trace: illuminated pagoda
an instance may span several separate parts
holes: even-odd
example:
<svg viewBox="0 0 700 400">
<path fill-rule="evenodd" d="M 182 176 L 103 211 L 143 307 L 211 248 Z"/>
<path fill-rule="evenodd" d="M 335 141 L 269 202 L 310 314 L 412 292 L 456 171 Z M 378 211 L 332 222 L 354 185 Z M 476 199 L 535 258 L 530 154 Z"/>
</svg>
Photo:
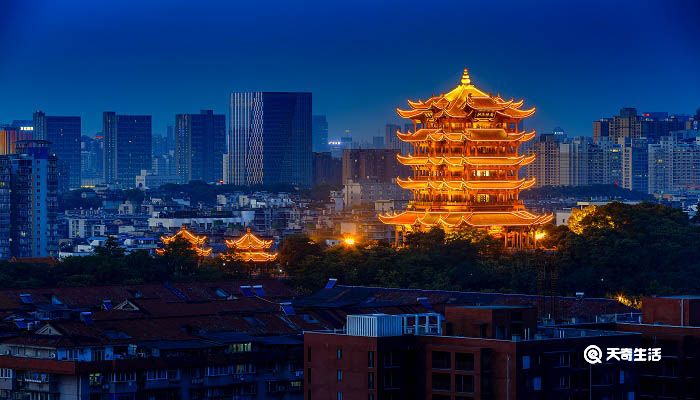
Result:
<svg viewBox="0 0 700 400">
<path fill-rule="evenodd" d="M 408 101 L 410 110 L 396 109 L 399 115 L 414 122 L 413 132 L 396 132 L 399 139 L 412 145 L 413 154 L 397 155 L 399 163 L 412 167 L 414 176 L 396 180 L 400 187 L 412 191 L 413 197 L 406 211 L 380 215 L 382 223 L 396 225 L 396 245 L 400 236 L 412 231 L 424 231 L 437 226 L 449 232 L 464 226 L 469 226 L 486 230 L 493 235 L 504 240 L 505 246 L 515 248 L 534 248 L 538 240 L 537 227 L 552 220 L 552 214 L 537 215 L 526 210 L 519 198 L 520 191 L 535 185 L 535 178 L 525 179 L 519 178 L 519 169 L 535 161 L 535 155 L 521 155 L 518 150 L 521 144 L 534 138 L 535 131 L 526 132 L 518 130 L 520 121 L 534 114 L 535 108 L 523 109 L 523 101 L 505 100 L 498 95 L 492 96 L 476 88 L 471 82 L 467 69 L 465 69 L 460 84 L 448 93 L 432 97 L 424 101 Z"/>
<path fill-rule="evenodd" d="M 195 251 L 197 255 L 201 257 L 210 256 L 212 252 L 212 248 L 204 246 L 208 237 L 204 236 L 198 236 L 192 233 L 183 225 L 180 230 L 175 234 L 171 236 L 161 236 L 161 240 L 164 245 L 170 244 L 178 238 L 183 238 L 189 242 L 191 246 L 191 249 Z M 165 253 L 165 249 L 156 249 L 156 254 L 162 255 Z"/>
<path fill-rule="evenodd" d="M 273 244 L 273 240 L 264 240 L 259 238 L 251 232 L 250 228 L 248 228 L 246 233 L 241 237 L 235 240 L 226 240 L 225 242 L 228 248 L 232 250 L 233 254 L 233 259 L 245 262 L 270 262 L 276 260 L 277 256 L 277 253 L 271 253 L 269 250 Z"/>
</svg>

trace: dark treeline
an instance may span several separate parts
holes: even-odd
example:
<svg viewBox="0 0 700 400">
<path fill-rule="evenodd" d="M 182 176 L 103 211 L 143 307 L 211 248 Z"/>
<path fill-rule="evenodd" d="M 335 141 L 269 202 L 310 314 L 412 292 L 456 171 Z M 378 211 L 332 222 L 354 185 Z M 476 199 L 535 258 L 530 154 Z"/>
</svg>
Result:
<svg viewBox="0 0 700 400">
<path fill-rule="evenodd" d="M 545 226 L 546 236 L 541 242 L 550 250 L 514 251 L 504 249 L 501 242 L 478 230 L 467 229 L 448 234 L 438 229 L 408 236 L 404 247 L 397 250 L 384 243 L 358 243 L 353 246 L 342 245 L 330 247 L 315 242 L 305 235 L 288 236 L 279 250 L 279 266 L 270 264 L 257 266 L 214 258 L 199 259 L 184 240 L 168 244 L 164 256 L 152 256 L 140 251 L 126 255 L 112 240 L 91 256 L 69 258 L 52 267 L 17 263 L 0 263 L 0 281 L 3 287 L 55 286 L 158 282 L 169 280 L 213 280 L 249 276 L 277 276 L 282 270 L 301 294 L 322 288 L 329 277 L 336 277 L 344 284 L 415 288 L 486 291 L 535 294 L 554 288 L 558 294 L 569 295 L 582 290 L 588 296 L 700 293 L 700 227 L 689 222 L 685 212 L 668 207 L 646 203 L 635 205 L 612 203 L 605 206 L 587 208 L 573 214 L 569 227 Z M 553 270 L 555 279 L 548 278 Z"/>
</svg>

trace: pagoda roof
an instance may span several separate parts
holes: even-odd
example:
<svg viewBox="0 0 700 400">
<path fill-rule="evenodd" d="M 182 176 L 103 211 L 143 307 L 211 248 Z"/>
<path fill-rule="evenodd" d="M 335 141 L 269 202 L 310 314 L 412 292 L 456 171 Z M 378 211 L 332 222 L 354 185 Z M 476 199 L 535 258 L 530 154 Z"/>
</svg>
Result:
<svg viewBox="0 0 700 400">
<path fill-rule="evenodd" d="M 550 222 L 553 218 L 553 214 L 547 214 L 537 215 L 523 210 L 518 211 L 493 211 L 441 212 L 419 211 L 406 211 L 399 213 L 379 215 L 379 219 L 384 223 L 388 224 L 410 226 L 420 225 L 426 227 L 438 226 L 452 228 L 462 225 L 477 227 L 508 226 L 526 226 L 541 225 Z"/>
<path fill-rule="evenodd" d="M 191 248 L 201 257 L 212 255 L 212 247 L 203 247 L 207 239 L 205 235 L 198 236 L 189 231 L 183 226 L 178 232 L 170 236 L 165 235 L 160 238 L 163 244 L 168 244 L 179 238 L 183 238 L 191 244 Z M 160 255 L 165 254 L 165 249 L 156 249 L 156 253 Z"/>
<path fill-rule="evenodd" d="M 445 132 L 441 129 L 432 129 L 422 128 L 413 133 L 411 132 L 404 133 L 397 130 L 397 135 L 400 140 L 407 142 L 438 141 L 447 141 L 460 142 L 464 141 L 481 142 L 491 142 L 516 141 L 525 142 L 531 140 L 535 135 L 535 131 L 514 133 L 510 133 L 505 130 L 500 128 L 492 129 L 480 129 L 474 128 L 466 129 L 461 132 Z"/>
<path fill-rule="evenodd" d="M 463 165 L 484 166 L 524 166 L 533 162 L 537 158 L 535 154 L 515 156 L 513 157 L 474 157 L 470 156 L 466 157 L 434 157 L 424 156 L 426 157 L 397 154 L 397 158 L 400 163 L 404 165 L 425 165 L 429 164 L 436 165 L 446 165 L 459 166 Z"/>
<path fill-rule="evenodd" d="M 489 180 L 480 181 L 470 180 L 472 181 L 458 180 L 451 181 L 445 180 L 438 180 L 434 181 L 424 180 L 403 179 L 397 178 L 397 184 L 404 189 L 410 189 L 414 190 L 432 188 L 430 189 L 444 190 L 448 189 L 459 190 L 524 190 L 532 187 L 535 183 L 535 178 L 515 180 Z"/>
<path fill-rule="evenodd" d="M 276 260 L 277 256 L 277 253 L 257 252 L 236 252 L 234 258 L 240 261 L 247 262 L 268 262 Z"/>
<path fill-rule="evenodd" d="M 238 250 L 259 250 L 268 249 L 273 245 L 273 240 L 264 240 L 259 238 L 251 232 L 251 228 L 248 228 L 246 233 L 238 239 L 232 240 L 225 240 L 226 245 L 230 248 Z"/>
<path fill-rule="evenodd" d="M 397 108 L 397 113 L 404 118 L 418 118 L 422 117 L 435 118 L 446 116 L 456 118 L 465 118 L 471 116 L 474 111 L 488 111 L 512 119 L 519 119 L 526 118 L 534 114 L 536 108 L 522 109 L 524 101 L 505 100 L 498 95 L 492 96 L 475 87 L 472 83 L 467 69 L 465 68 L 460 84 L 449 92 L 431 97 L 424 101 L 407 101 L 411 109 L 405 110 Z"/>
<path fill-rule="evenodd" d="M 181 237 L 185 239 L 191 243 L 199 245 L 204 244 L 207 238 L 206 236 L 198 236 L 192 233 L 183 226 L 178 232 L 171 236 L 163 235 L 160 239 L 166 244 L 171 242 L 175 240 L 176 238 Z"/>
</svg>

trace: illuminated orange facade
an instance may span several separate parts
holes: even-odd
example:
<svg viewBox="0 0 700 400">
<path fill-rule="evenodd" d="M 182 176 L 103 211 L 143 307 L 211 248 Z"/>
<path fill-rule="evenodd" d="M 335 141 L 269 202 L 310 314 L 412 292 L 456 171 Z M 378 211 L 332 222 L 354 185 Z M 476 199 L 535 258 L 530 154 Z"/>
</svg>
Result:
<svg viewBox="0 0 700 400">
<path fill-rule="evenodd" d="M 248 228 L 246 234 L 235 240 L 226 240 L 225 242 L 228 248 L 232 250 L 233 254 L 233 259 L 246 262 L 270 262 L 276 260 L 277 256 L 277 253 L 270 253 L 269 250 L 273 244 L 273 240 L 264 240 L 259 238 L 251 232 L 250 228 Z"/>
<path fill-rule="evenodd" d="M 414 132 L 396 132 L 399 139 L 412 145 L 413 154 L 397 156 L 400 163 L 413 167 L 413 176 L 405 179 L 398 178 L 397 182 L 401 187 L 412 191 L 413 197 L 406 211 L 378 216 L 382 222 L 396 226 L 396 240 L 398 245 L 400 235 L 417 230 L 427 230 L 437 225 L 448 232 L 464 225 L 488 230 L 493 235 L 503 239 L 507 247 L 524 248 L 535 247 L 537 239 L 536 228 L 552 220 L 552 214 L 539 215 L 526 211 L 519 197 L 519 191 L 533 187 L 535 179 L 519 179 L 519 169 L 533 162 L 536 155 L 519 155 L 519 145 L 534 138 L 535 131 L 526 132 L 518 130 L 520 121 L 534 114 L 536 108 L 522 109 L 524 101 L 505 100 L 498 95 L 492 96 L 474 87 L 465 68 L 460 84 L 450 92 L 432 97 L 424 101 L 409 101 L 410 110 L 396 109 L 400 116 L 414 122 Z"/>
<path fill-rule="evenodd" d="M 205 236 L 199 236 L 195 235 L 189 231 L 183 226 L 177 233 L 171 236 L 161 236 L 161 240 L 164 245 L 171 243 L 178 238 L 183 238 L 189 242 L 192 250 L 196 252 L 198 256 L 202 257 L 206 256 L 210 256 L 212 252 L 212 248 L 204 246 L 208 237 Z M 156 254 L 162 255 L 165 253 L 165 249 L 156 249 Z"/>
</svg>

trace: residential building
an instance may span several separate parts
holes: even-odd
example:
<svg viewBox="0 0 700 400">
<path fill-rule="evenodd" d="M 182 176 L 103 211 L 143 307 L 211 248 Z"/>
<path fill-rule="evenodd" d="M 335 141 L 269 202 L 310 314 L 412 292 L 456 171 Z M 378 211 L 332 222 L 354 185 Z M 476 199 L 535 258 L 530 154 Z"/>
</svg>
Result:
<svg viewBox="0 0 700 400">
<path fill-rule="evenodd" d="M 136 176 L 140 174 L 142 170 L 147 170 L 151 167 L 152 157 L 152 123 L 150 115 L 123 115 L 112 112 L 103 112 L 104 154 L 104 181 L 108 184 L 128 188 L 134 186 Z"/>
<path fill-rule="evenodd" d="M 340 159 L 334 158 L 330 152 L 317 153 L 313 152 L 313 163 L 314 185 L 321 185 L 325 184 L 327 185 L 338 186 L 342 184 L 342 162 Z"/>
<path fill-rule="evenodd" d="M 342 162 L 342 182 L 345 183 L 351 180 L 355 182 L 371 181 L 378 182 L 390 182 L 400 176 L 405 176 L 410 174 L 410 168 L 401 165 L 396 158 L 396 151 L 391 149 L 347 149 L 343 151 Z"/>
<path fill-rule="evenodd" d="M 23 140 L 32 140 L 34 128 L 33 121 L 27 121 L 15 120 L 10 124 L 0 125 L 0 155 L 14 154 L 16 151 L 16 142 Z"/>
<path fill-rule="evenodd" d="M 180 114 L 176 115 L 175 136 L 175 156 L 177 171 L 180 183 L 187 183 L 193 180 L 197 180 L 211 183 L 221 181 L 223 176 L 223 157 L 226 145 L 226 124 L 224 115 L 214 114 L 213 110 L 203 110 L 198 114 Z"/>
<path fill-rule="evenodd" d="M 296 92 L 235 92 L 230 95 L 230 120 L 228 142 L 228 152 L 225 157 L 224 174 L 224 182 L 235 185 L 278 184 L 290 184 L 308 187 L 312 185 L 312 120 L 311 116 L 312 102 L 312 93 Z"/>
<path fill-rule="evenodd" d="M 58 232 L 56 217 L 58 204 L 57 193 L 57 161 L 50 148 L 50 142 L 34 140 L 32 141 L 20 141 L 16 143 L 16 154 L 0 156 L 0 259 L 57 256 Z"/>
<path fill-rule="evenodd" d="M 51 152 L 56 156 L 57 160 L 58 189 L 61 192 L 81 187 L 81 118 L 76 116 L 47 116 L 43 111 L 38 111 L 33 114 L 34 131 L 33 138 L 39 140 L 48 140 L 51 144 Z"/>
<path fill-rule="evenodd" d="M 345 332 L 307 332 L 304 336 L 305 399 L 327 398 L 340 399 L 483 399 L 568 398 L 578 399 L 635 398 L 638 377 L 633 365 L 606 361 L 596 365 L 594 373 L 584 359 L 584 348 L 594 344 L 602 348 L 636 346 L 639 342 L 639 335 L 633 333 L 596 330 L 538 327 L 534 308 L 514 306 L 447 307 L 444 315 L 431 313 L 348 315 Z"/>
</svg>

